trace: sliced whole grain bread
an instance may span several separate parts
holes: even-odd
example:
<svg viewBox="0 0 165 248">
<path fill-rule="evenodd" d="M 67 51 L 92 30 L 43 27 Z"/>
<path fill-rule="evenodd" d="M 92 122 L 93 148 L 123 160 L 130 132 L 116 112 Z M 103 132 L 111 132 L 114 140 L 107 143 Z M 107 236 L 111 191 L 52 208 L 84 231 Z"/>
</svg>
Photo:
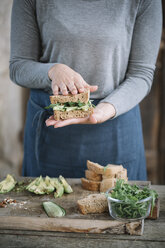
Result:
<svg viewBox="0 0 165 248">
<path fill-rule="evenodd" d="M 109 189 L 115 186 L 116 182 L 117 179 L 115 178 L 109 178 L 102 180 L 102 181 L 100 185 L 100 192 L 105 192 Z"/>
<path fill-rule="evenodd" d="M 99 181 L 95 181 L 89 180 L 85 178 L 81 178 L 82 186 L 84 189 L 91 191 L 99 191 L 100 189 L 100 182 Z"/>
<path fill-rule="evenodd" d="M 123 170 L 123 166 L 121 165 L 117 165 L 109 164 L 104 168 L 103 175 L 106 176 L 111 176 L 115 177 L 115 173 L 116 174 L 121 171 Z"/>
<path fill-rule="evenodd" d="M 87 190 L 98 191 L 100 190 L 100 192 L 105 192 L 109 189 L 115 186 L 117 179 L 123 179 L 127 181 L 128 180 L 127 175 L 127 170 L 121 165 L 108 164 L 106 167 L 105 165 L 105 167 L 97 163 L 95 163 L 89 160 L 87 160 L 87 166 L 88 170 L 85 171 L 85 177 L 87 178 L 83 178 L 81 179 L 82 183 L 82 187 Z"/>
<path fill-rule="evenodd" d="M 102 179 L 102 175 L 101 174 L 97 174 L 93 171 L 89 170 L 85 170 L 85 175 L 86 179 L 96 181 L 101 181 Z"/>
<path fill-rule="evenodd" d="M 112 178 L 123 179 L 127 180 L 127 169 L 123 168 L 122 170 L 117 172 L 118 173 L 106 175 L 102 175 L 102 179 L 104 180 L 105 179 Z"/>
<path fill-rule="evenodd" d="M 52 104 L 60 103 L 73 102 L 77 102 L 79 101 L 83 103 L 87 103 L 89 99 L 90 92 L 89 89 L 84 89 L 86 90 L 82 93 L 79 93 L 75 95 L 70 94 L 70 93 L 67 95 L 66 96 L 62 95 L 54 95 L 50 96 L 50 100 Z"/>
<path fill-rule="evenodd" d="M 116 178 L 119 179 L 123 179 L 127 180 L 127 169 L 123 168 L 124 169 L 120 171 L 116 174 Z"/>
<path fill-rule="evenodd" d="M 89 160 L 87 160 L 87 166 L 88 170 L 95 172 L 96 174 L 100 174 L 104 176 L 105 177 L 115 177 L 116 174 L 120 171 L 122 171 L 123 167 L 124 166 L 120 165 L 109 164 L 106 166 L 105 167 L 97 163 L 95 163 Z"/>
<path fill-rule="evenodd" d="M 84 198 L 77 201 L 78 208 L 79 210 L 82 214 L 95 213 L 102 213 L 108 211 L 108 205 L 106 197 L 104 194 L 91 194 Z"/>
<path fill-rule="evenodd" d="M 89 111 L 78 110 L 64 111 L 54 110 L 54 119 L 57 121 L 61 120 L 60 119 L 64 120 L 74 118 L 83 118 L 88 116 L 93 113 L 93 107 L 91 107 L 87 110 Z"/>
<path fill-rule="evenodd" d="M 112 178 L 116 178 L 117 174 L 112 174 L 108 175 L 102 175 L 102 180 Z"/>
<path fill-rule="evenodd" d="M 103 174 L 104 172 L 104 167 L 97 163 L 95 163 L 89 160 L 87 160 L 87 166 L 88 170 L 92 171 L 97 174 Z"/>
</svg>

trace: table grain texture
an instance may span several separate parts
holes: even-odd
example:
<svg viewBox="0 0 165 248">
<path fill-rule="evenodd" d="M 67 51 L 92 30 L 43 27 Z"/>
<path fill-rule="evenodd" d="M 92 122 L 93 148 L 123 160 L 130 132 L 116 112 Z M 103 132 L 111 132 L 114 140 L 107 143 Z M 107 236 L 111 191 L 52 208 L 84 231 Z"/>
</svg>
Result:
<svg viewBox="0 0 165 248">
<path fill-rule="evenodd" d="M 154 248 L 165 247 L 165 186 L 153 185 L 151 187 L 157 191 L 159 195 L 160 201 L 160 217 L 156 220 L 145 220 L 144 228 L 144 232 L 142 236 L 133 236 L 124 234 L 118 235 L 113 234 L 109 234 L 77 233 L 72 233 L 44 231 L 15 230 L 9 230 L 5 228 L 4 229 L 0 227 L 0 248 L 17 247 L 17 248 L 28 247 L 41 247 L 72 248 L 80 248 L 84 247 L 86 248 L 91 247 L 106 248 L 110 247 L 114 248 L 123 247 L 121 248 L 129 247 L 133 248 L 138 247 L 145 247 Z M 80 182 L 80 179 L 71 179 L 70 181 L 76 182 Z"/>
</svg>

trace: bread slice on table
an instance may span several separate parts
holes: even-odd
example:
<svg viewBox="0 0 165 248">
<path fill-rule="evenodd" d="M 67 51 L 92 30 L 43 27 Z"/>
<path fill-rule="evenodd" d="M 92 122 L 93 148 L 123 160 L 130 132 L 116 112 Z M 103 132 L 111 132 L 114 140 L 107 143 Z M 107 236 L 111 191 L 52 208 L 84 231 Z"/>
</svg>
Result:
<svg viewBox="0 0 165 248">
<path fill-rule="evenodd" d="M 121 165 L 117 165 L 109 164 L 105 167 L 104 168 L 103 175 L 109 177 L 107 176 L 111 177 L 115 177 L 115 175 L 119 172 L 123 170 L 123 166 Z"/>
<path fill-rule="evenodd" d="M 83 118 L 88 116 L 92 114 L 93 112 L 93 107 L 91 107 L 87 110 L 89 111 L 78 110 L 64 111 L 54 110 L 54 119 L 57 121 L 61 120 L 60 119 L 64 120 L 74 118 Z"/>
<path fill-rule="evenodd" d="M 97 163 L 95 163 L 89 160 L 87 160 L 87 166 L 88 170 L 92 171 L 97 174 L 103 174 L 104 172 L 104 167 Z"/>
<path fill-rule="evenodd" d="M 81 213 L 85 215 L 85 214 L 92 213 L 102 213 L 108 211 L 108 205 L 106 197 L 104 194 L 91 194 L 84 198 L 77 201 L 78 208 Z"/>
<path fill-rule="evenodd" d="M 89 170 L 85 170 L 85 175 L 86 179 L 96 181 L 101 181 L 102 179 L 102 175 L 101 174 L 97 174 L 93 171 Z"/>
<path fill-rule="evenodd" d="M 103 181 L 105 179 L 112 178 L 123 179 L 127 180 L 127 169 L 123 168 L 123 169 L 114 174 L 104 175 L 103 173 L 102 177 Z"/>
<path fill-rule="evenodd" d="M 119 179 L 123 179 L 127 180 L 127 169 L 123 168 L 124 169 L 120 171 L 116 174 L 116 178 Z"/>
<path fill-rule="evenodd" d="M 97 163 L 95 163 L 89 160 L 87 160 L 87 166 L 88 170 L 95 172 L 96 174 L 100 174 L 106 177 L 106 176 L 109 177 L 115 177 L 116 174 L 120 171 L 122 171 L 123 167 L 122 165 L 117 165 L 109 164 L 106 166 L 105 167 Z"/>
<path fill-rule="evenodd" d="M 100 192 L 105 192 L 109 189 L 115 186 L 116 182 L 117 179 L 115 178 L 109 178 L 102 180 L 102 181 L 100 185 Z"/>
<path fill-rule="evenodd" d="M 117 174 L 112 174 L 108 175 L 102 175 L 102 180 L 112 178 L 116 178 Z"/>
<path fill-rule="evenodd" d="M 85 89 L 83 93 L 79 93 L 75 95 L 70 94 L 70 93 L 67 95 L 66 96 L 62 95 L 56 95 L 50 96 L 50 100 L 52 104 L 60 103 L 73 102 L 77 102 L 79 101 L 83 103 L 88 103 L 89 98 L 90 94 L 90 93 L 89 89 Z"/>
<path fill-rule="evenodd" d="M 100 182 L 99 181 L 95 181 L 89 180 L 85 178 L 81 178 L 82 186 L 84 189 L 91 191 L 99 191 L 100 189 Z"/>
</svg>

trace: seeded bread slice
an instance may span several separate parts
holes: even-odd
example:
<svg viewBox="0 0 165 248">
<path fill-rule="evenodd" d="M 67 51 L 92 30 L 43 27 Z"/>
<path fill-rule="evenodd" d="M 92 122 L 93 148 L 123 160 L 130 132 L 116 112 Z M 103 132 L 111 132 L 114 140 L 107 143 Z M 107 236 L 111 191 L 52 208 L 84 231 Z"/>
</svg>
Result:
<svg viewBox="0 0 165 248">
<path fill-rule="evenodd" d="M 92 171 L 97 174 L 103 174 L 104 172 L 104 167 L 97 163 L 95 163 L 89 160 L 87 160 L 87 166 L 88 170 Z"/>
<path fill-rule="evenodd" d="M 123 179 L 127 180 L 127 169 L 123 168 L 123 170 L 118 172 L 116 175 L 116 178 L 119 179 Z"/>
<path fill-rule="evenodd" d="M 83 178 L 81 178 L 82 186 L 84 189 L 91 191 L 99 191 L 100 189 L 100 182 L 98 181 L 94 181 Z"/>
<path fill-rule="evenodd" d="M 61 120 L 60 119 L 64 120 L 72 118 L 81 118 L 86 117 L 93 113 L 93 107 L 91 107 L 87 110 L 89 111 L 78 110 L 64 111 L 62 111 L 54 110 L 54 119 L 57 121 Z"/>
<path fill-rule="evenodd" d="M 75 95 L 69 94 L 65 96 L 63 95 L 56 95 L 50 96 L 50 100 L 52 104 L 60 103 L 73 102 L 77 102 L 79 101 L 83 103 L 87 103 L 89 99 L 90 92 L 89 89 L 84 89 L 86 90 L 82 93 L 77 94 Z"/>
<path fill-rule="evenodd" d="M 108 205 L 107 200 L 104 194 L 91 194 L 84 198 L 77 201 L 78 208 L 81 213 L 85 215 L 85 214 L 92 213 L 102 213 L 108 211 Z"/>
<path fill-rule="evenodd" d="M 86 179 L 96 181 L 101 181 L 102 179 L 102 175 L 101 174 L 97 174 L 93 171 L 89 170 L 85 170 L 85 175 Z"/>
<path fill-rule="evenodd" d="M 102 175 L 102 180 L 106 179 L 115 178 L 116 178 L 117 174 L 111 174 L 109 175 Z"/>
<path fill-rule="evenodd" d="M 102 175 L 102 179 L 104 179 L 102 180 L 112 178 L 123 179 L 127 180 L 127 169 L 123 168 L 122 170 L 117 172 L 118 173 L 106 175 Z"/>
<path fill-rule="evenodd" d="M 106 176 L 112 176 L 112 174 L 115 178 L 115 174 L 116 174 L 121 171 L 123 170 L 123 166 L 122 165 L 118 165 L 108 164 L 105 168 L 103 172 L 103 175 Z"/>
<path fill-rule="evenodd" d="M 115 178 L 107 178 L 109 179 L 105 179 L 101 182 L 100 187 L 100 192 L 105 192 L 109 189 L 115 186 L 116 182 L 117 179 Z"/>
</svg>

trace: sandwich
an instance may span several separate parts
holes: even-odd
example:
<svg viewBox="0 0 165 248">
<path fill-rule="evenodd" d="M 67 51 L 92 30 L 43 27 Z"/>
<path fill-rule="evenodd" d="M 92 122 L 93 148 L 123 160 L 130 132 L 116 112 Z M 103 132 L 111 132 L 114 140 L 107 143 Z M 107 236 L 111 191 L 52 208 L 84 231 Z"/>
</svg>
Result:
<svg viewBox="0 0 165 248">
<path fill-rule="evenodd" d="M 77 94 L 75 95 L 69 94 L 65 96 L 63 95 L 54 95 L 50 96 L 50 101 L 51 103 L 46 109 L 52 108 L 54 113 L 54 119 L 58 121 L 60 120 L 64 120 L 72 118 L 81 118 L 86 117 L 93 113 L 94 105 L 93 105 L 91 100 L 89 100 L 90 91 L 88 89 L 84 89 L 86 90 L 82 93 Z"/>
</svg>

